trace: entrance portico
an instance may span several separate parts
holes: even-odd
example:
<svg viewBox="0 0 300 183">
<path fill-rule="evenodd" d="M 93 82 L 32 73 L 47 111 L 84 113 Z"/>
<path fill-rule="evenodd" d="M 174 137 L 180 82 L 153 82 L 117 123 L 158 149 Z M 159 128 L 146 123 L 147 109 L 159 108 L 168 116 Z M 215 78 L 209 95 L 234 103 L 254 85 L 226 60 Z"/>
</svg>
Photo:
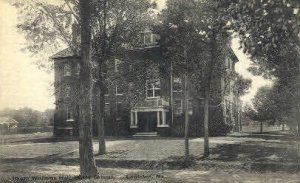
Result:
<svg viewBox="0 0 300 183">
<path fill-rule="evenodd" d="M 131 110 L 131 121 L 130 128 L 133 129 L 138 129 L 141 131 L 153 131 L 153 124 L 157 124 L 155 126 L 158 128 L 169 127 L 169 125 L 167 123 L 167 114 L 168 110 L 162 107 L 153 108 L 143 107 L 138 107 Z"/>
</svg>

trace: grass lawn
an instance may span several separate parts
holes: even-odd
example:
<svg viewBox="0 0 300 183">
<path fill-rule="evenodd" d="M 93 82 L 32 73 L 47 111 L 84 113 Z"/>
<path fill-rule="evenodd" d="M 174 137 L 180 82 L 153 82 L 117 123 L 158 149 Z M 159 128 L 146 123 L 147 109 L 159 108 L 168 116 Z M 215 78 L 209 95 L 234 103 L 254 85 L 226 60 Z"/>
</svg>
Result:
<svg viewBox="0 0 300 183">
<path fill-rule="evenodd" d="M 147 163 L 147 161 L 176 161 L 184 156 L 184 146 L 183 139 L 157 139 L 139 140 L 135 139 L 129 140 L 107 140 L 107 154 L 102 156 L 96 156 L 96 159 L 111 161 L 125 161 L 129 163 L 122 168 L 113 163 L 106 167 L 100 164 L 98 168 L 99 174 L 99 179 L 80 180 L 76 178 L 79 173 L 79 168 L 76 162 L 71 163 L 67 163 L 61 160 L 65 158 L 78 158 L 78 141 L 64 141 L 56 142 L 39 140 L 42 139 L 49 139 L 51 134 L 43 134 L 17 135 L 6 137 L 6 143 L 0 144 L 0 182 L 93 182 L 168 182 L 172 183 L 187 182 L 268 182 L 300 182 L 300 139 L 286 134 L 275 133 L 253 134 L 234 134 L 233 136 L 221 137 L 214 137 L 210 138 L 210 148 L 211 154 L 209 158 L 202 159 L 203 149 L 203 138 L 190 139 L 190 151 L 193 158 L 193 166 L 184 169 L 180 168 L 164 167 L 156 169 L 145 169 L 146 165 L 133 167 L 129 164 L 134 161 L 138 163 Z M 95 154 L 97 151 L 97 141 L 94 141 L 94 146 Z"/>
</svg>

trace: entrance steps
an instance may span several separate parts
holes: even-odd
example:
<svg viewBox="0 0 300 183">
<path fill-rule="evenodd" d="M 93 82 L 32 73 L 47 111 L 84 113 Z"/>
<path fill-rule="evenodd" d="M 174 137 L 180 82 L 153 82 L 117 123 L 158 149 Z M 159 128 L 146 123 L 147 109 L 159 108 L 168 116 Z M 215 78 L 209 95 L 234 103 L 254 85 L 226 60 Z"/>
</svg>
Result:
<svg viewBox="0 0 300 183">
<path fill-rule="evenodd" d="M 135 134 L 132 136 L 135 138 L 154 138 L 158 137 L 158 133 L 156 132 L 139 132 Z"/>
</svg>

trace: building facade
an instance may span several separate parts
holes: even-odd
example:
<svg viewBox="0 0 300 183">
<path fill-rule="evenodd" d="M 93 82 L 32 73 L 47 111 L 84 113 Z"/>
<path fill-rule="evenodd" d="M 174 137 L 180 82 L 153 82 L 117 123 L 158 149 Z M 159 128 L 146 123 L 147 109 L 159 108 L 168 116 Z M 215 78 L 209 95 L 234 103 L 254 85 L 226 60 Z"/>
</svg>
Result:
<svg viewBox="0 0 300 183">
<path fill-rule="evenodd" d="M 109 60 L 107 72 L 105 96 L 105 105 L 104 109 L 105 113 L 105 132 L 106 136 L 129 136 L 137 133 L 146 132 L 155 132 L 161 136 L 183 136 L 184 130 L 184 114 L 185 109 L 184 100 L 184 76 L 180 74 L 177 75 L 173 74 L 170 62 L 165 59 L 158 43 L 159 36 L 154 34 L 150 31 L 146 31 L 140 34 L 140 40 L 138 45 L 132 48 L 128 48 L 124 54 Z M 50 57 L 54 60 L 56 108 L 54 126 L 54 135 L 59 136 L 74 136 L 78 135 L 78 108 L 76 108 L 76 102 L 78 95 L 80 68 L 79 61 L 80 57 L 73 54 L 67 49 Z M 211 135 L 223 135 L 237 127 L 240 117 L 240 101 L 234 90 L 234 80 L 225 76 L 235 72 L 235 64 L 238 60 L 229 47 L 221 69 L 225 73 L 214 75 L 212 82 L 212 90 L 217 91 L 212 93 L 212 99 L 210 102 L 210 123 L 209 127 Z M 204 102 L 202 93 L 196 92 L 190 81 L 188 92 L 188 110 L 190 125 L 190 136 L 199 136 L 203 135 L 203 106 Z M 94 121 L 94 133 L 97 133 L 96 121 Z"/>
</svg>

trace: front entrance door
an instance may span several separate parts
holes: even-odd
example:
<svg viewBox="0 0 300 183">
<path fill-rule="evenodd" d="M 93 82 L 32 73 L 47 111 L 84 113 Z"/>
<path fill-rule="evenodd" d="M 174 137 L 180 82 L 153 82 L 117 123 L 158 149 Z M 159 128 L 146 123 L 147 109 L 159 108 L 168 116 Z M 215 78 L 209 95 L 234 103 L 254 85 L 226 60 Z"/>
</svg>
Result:
<svg viewBox="0 0 300 183">
<path fill-rule="evenodd" d="M 140 132 L 154 132 L 156 131 L 157 123 L 157 113 L 155 112 L 139 112 L 138 115 L 138 127 Z"/>
</svg>

